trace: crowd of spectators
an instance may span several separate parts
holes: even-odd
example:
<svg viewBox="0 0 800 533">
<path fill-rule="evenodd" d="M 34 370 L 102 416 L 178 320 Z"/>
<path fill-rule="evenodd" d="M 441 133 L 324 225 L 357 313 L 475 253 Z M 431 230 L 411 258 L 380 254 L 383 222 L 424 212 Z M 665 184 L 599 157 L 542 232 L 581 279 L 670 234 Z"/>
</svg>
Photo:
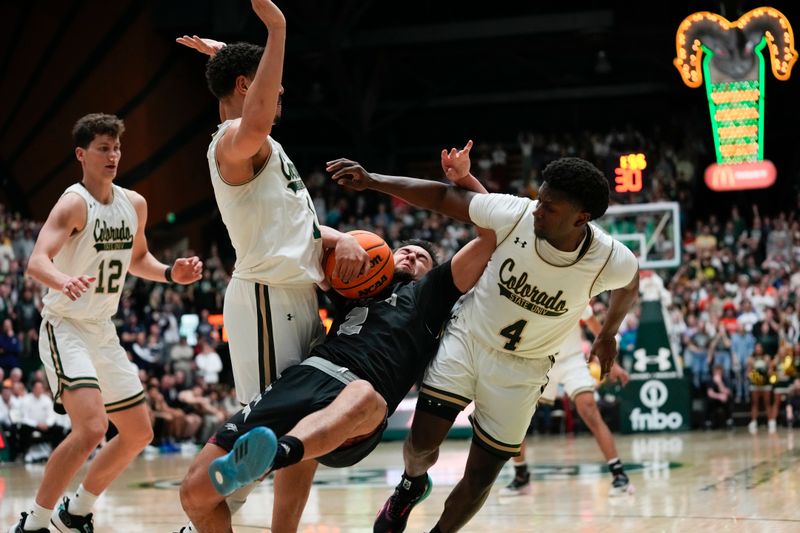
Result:
<svg viewBox="0 0 800 533">
<path fill-rule="evenodd" d="M 767 361 L 766 378 L 773 389 L 766 398 L 767 419 L 793 425 L 800 395 L 800 318 L 797 299 L 800 294 L 800 222 L 793 211 L 764 215 L 754 207 L 744 214 L 735 206 L 725 218 L 703 213 L 692 205 L 692 189 L 697 186 L 703 144 L 688 137 L 675 147 L 657 133 L 647 136 L 631 129 L 576 135 L 545 135 L 523 132 L 507 143 L 477 143 L 472 155 L 474 172 L 490 191 L 535 196 L 541 170 L 551 159 L 571 155 L 587 158 L 612 177 L 620 155 L 634 150 L 649 153 L 646 187 L 625 202 L 679 201 L 682 209 L 682 260 L 679 268 L 661 272 L 671 294 L 668 321 L 675 351 L 680 355 L 695 397 L 705 401 L 707 423 L 730 424 L 734 409 L 751 405 L 754 353 L 764 352 Z M 239 408 L 218 316 L 234 258 L 221 256 L 214 242 L 202 256 L 206 266 L 201 282 L 188 286 L 163 285 L 128 276 L 115 322 L 122 344 L 139 373 L 152 411 L 156 437 L 150 450 L 174 451 L 183 443 L 203 443 L 215 426 Z M 69 427 L 68 417 L 56 415 L 37 351 L 44 288 L 23 273 L 42 222 L 26 220 L 0 206 L 0 389 L 0 422 L 6 447 L 34 461 L 44 453 L 28 453 L 37 446 L 45 450 L 60 441 Z M 364 228 L 382 235 L 392 246 L 409 237 L 435 242 L 443 258 L 449 257 L 475 235 L 472 226 L 412 207 L 399 200 L 370 192 L 356 193 L 335 186 L 322 171 L 311 171 L 304 177 L 321 222 L 344 231 Z M 623 338 L 635 338 L 637 319 L 635 311 L 624 321 Z M 168 264 L 179 255 L 193 255 L 193 251 L 168 249 L 157 253 Z"/>
</svg>

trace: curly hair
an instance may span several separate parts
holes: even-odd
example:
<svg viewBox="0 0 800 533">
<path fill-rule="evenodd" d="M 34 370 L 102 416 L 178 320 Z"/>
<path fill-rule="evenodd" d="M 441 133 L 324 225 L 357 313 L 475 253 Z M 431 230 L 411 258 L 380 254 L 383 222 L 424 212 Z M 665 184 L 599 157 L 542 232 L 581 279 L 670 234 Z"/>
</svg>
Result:
<svg viewBox="0 0 800 533">
<path fill-rule="evenodd" d="M 115 138 L 119 138 L 124 133 L 125 129 L 124 122 L 115 115 L 100 113 L 92 113 L 82 117 L 77 121 L 73 127 L 72 132 L 73 143 L 75 148 L 87 148 L 94 138 L 99 135 L 108 135 Z"/>
<path fill-rule="evenodd" d="M 589 213 L 592 220 L 599 218 L 605 213 L 608 207 L 610 190 L 608 180 L 598 168 L 586 160 L 574 157 L 564 157 L 556 160 L 548 164 L 542 172 L 542 180 L 551 189 L 560 192 L 570 201 L 575 203 L 581 209 Z"/>
<path fill-rule="evenodd" d="M 439 259 L 437 254 L 433 243 L 429 241 L 418 239 L 408 239 L 400 242 L 397 249 L 407 246 L 417 246 L 423 249 L 428 252 L 431 257 L 432 261 L 432 267 L 435 267 L 439 265 Z"/>
<path fill-rule="evenodd" d="M 264 51 L 263 47 L 247 43 L 231 43 L 224 47 L 208 60 L 206 67 L 206 79 L 210 91 L 218 100 L 228 96 L 233 92 L 236 80 L 238 76 L 254 77 Z"/>
</svg>

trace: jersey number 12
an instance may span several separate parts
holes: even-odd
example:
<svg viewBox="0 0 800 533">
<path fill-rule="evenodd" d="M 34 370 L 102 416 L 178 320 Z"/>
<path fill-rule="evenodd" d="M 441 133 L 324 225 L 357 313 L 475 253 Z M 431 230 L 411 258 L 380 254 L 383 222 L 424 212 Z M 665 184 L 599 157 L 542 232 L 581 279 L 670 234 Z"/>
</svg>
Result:
<svg viewBox="0 0 800 533">
<path fill-rule="evenodd" d="M 109 260 L 106 271 L 106 262 L 105 260 L 100 263 L 97 286 L 95 292 L 98 293 L 107 293 L 112 294 L 119 291 L 119 280 L 122 275 L 122 262 L 119 260 Z"/>
</svg>

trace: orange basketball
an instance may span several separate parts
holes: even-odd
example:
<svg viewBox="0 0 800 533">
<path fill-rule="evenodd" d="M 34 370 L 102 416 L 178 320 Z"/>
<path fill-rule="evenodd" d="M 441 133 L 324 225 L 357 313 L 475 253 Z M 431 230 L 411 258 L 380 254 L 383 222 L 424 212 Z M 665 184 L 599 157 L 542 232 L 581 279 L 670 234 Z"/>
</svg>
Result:
<svg viewBox="0 0 800 533">
<path fill-rule="evenodd" d="M 370 265 L 368 271 L 347 283 L 338 278 L 331 278 L 335 265 L 335 255 L 331 249 L 323 258 L 323 266 L 326 278 L 333 289 L 346 298 L 353 299 L 367 298 L 375 295 L 388 285 L 392 281 L 394 270 L 393 252 L 387 243 L 379 236 L 371 232 L 360 230 L 354 230 L 347 233 L 354 237 L 368 254 L 370 259 Z"/>
</svg>

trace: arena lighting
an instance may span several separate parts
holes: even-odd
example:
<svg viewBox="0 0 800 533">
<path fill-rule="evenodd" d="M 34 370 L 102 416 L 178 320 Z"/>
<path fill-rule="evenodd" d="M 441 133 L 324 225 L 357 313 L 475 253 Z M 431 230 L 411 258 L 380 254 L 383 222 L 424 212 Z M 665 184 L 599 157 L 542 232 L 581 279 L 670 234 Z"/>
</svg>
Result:
<svg viewBox="0 0 800 533">
<path fill-rule="evenodd" d="M 646 168 L 647 164 L 645 154 L 639 153 L 633 153 L 620 156 L 620 165 L 615 170 L 615 191 L 619 193 L 634 192 L 639 192 L 643 189 L 642 175 L 642 171 Z"/>
<path fill-rule="evenodd" d="M 768 48 L 772 73 L 778 79 L 784 81 L 789 78 L 798 54 L 795 48 L 792 28 L 784 15 L 773 7 L 759 7 L 748 12 L 733 23 L 715 13 L 700 12 L 690 15 L 680 24 L 676 37 L 676 57 L 673 62 L 686 85 L 692 88 L 700 88 L 705 78 L 717 162 L 706 169 L 705 182 L 714 191 L 740 190 L 769 187 L 775 182 L 776 170 L 773 164 L 763 159 L 765 66 L 762 50 Z"/>
</svg>

